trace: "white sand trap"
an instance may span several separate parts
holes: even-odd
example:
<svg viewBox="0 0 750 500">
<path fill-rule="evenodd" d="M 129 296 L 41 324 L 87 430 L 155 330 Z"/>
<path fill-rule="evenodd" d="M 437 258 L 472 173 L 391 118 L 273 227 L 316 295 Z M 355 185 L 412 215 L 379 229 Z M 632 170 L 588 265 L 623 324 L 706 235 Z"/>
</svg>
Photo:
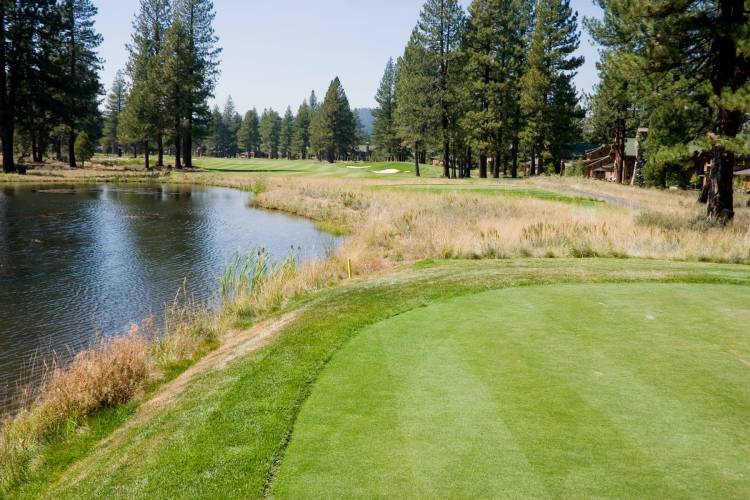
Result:
<svg viewBox="0 0 750 500">
<path fill-rule="evenodd" d="M 364 169 L 371 168 L 368 166 L 348 166 L 345 168 L 352 169 Z"/>
<path fill-rule="evenodd" d="M 385 169 L 387 170 L 375 171 L 374 172 L 374 173 L 379 174 L 396 174 L 400 172 L 400 170 L 396 169 Z"/>
</svg>

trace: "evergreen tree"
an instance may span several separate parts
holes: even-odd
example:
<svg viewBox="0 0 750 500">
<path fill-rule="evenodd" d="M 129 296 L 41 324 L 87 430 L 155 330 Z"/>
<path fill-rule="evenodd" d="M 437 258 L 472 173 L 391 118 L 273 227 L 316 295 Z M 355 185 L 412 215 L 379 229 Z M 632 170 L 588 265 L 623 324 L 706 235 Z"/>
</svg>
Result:
<svg viewBox="0 0 750 500">
<path fill-rule="evenodd" d="M 171 19 L 171 5 L 169 0 L 140 0 L 139 9 L 133 22 L 133 32 L 131 41 L 128 45 L 129 56 L 128 69 L 133 88 L 139 88 L 133 99 L 129 100 L 129 105 L 139 107 L 149 106 L 149 109 L 136 110 L 134 114 L 150 122 L 143 125 L 143 130 L 149 130 L 153 135 L 147 139 L 155 138 L 157 150 L 157 166 L 162 167 L 164 154 L 163 139 L 164 133 L 171 125 L 167 108 L 168 103 L 165 97 L 162 50 L 164 48 Z"/>
<path fill-rule="evenodd" d="M 238 152 L 237 136 L 242 122 L 242 117 L 237 113 L 233 98 L 229 96 L 223 109 L 222 116 L 222 142 L 221 147 L 225 157 L 236 157 Z"/>
<path fill-rule="evenodd" d="M 413 35 L 413 41 L 423 47 L 427 73 L 432 79 L 431 86 L 440 114 L 440 126 L 443 156 L 443 177 L 450 177 L 451 149 L 451 130 L 455 123 L 457 94 L 456 75 L 452 73 L 458 69 L 454 66 L 458 58 L 461 39 L 465 25 L 465 14 L 457 0 L 427 0 L 420 13 L 420 17 Z"/>
<path fill-rule="evenodd" d="M 513 164 L 517 163 L 517 142 L 519 122 L 516 118 L 518 114 L 520 81 L 525 65 L 526 44 L 532 8 L 529 0 L 474 0 L 470 6 L 468 25 L 464 41 L 465 72 L 464 88 L 468 106 L 461 123 L 470 147 L 480 156 L 480 177 L 487 177 L 487 159 L 494 154 L 493 177 L 499 177 L 501 165 L 505 160 L 503 153 L 511 147 L 513 151 Z"/>
<path fill-rule="evenodd" d="M 436 101 L 436 97 L 432 91 L 433 79 L 429 72 L 425 50 L 417 41 L 413 35 L 397 65 L 395 92 L 397 106 L 394 115 L 394 121 L 398 137 L 404 147 L 411 148 L 414 156 L 416 176 L 420 176 L 420 153 L 429 146 L 440 125 L 440 113 Z"/>
<path fill-rule="evenodd" d="M 290 160 L 292 156 L 292 144 L 294 136 L 294 131 L 295 119 L 290 106 L 288 107 L 282 121 L 280 135 L 280 145 L 279 145 L 281 156 Z"/>
<path fill-rule="evenodd" d="M 76 139 L 74 145 L 76 155 L 81 161 L 82 169 L 85 165 L 85 161 L 89 159 L 93 156 L 95 150 L 94 146 L 87 133 L 84 131 L 79 133 Z"/>
<path fill-rule="evenodd" d="M 323 103 L 313 117 L 310 133 L 312 147 L 318 154 L 319 159 L 325 158 L 328 162 L 333 163 L 338 158 L 346 158 L 356 143 L 356 124 L 354 114 L 351 109 L 343 87 L 338 77 L 331 82 Z"/>
<path fill-rule="evenodd" d="M 551 118 L 555 101 L 560 101 L 564 96 L 555 96 L 554 92 L 564 92 L 573 87 L 558 80 L 562 79 L 571 81 L 576 71 L 583 63 L 583 58 L 571 55 L 579 48 L 579 36 L 577 24 L 577 14 L 572 11 L 568 0 L 539 0 L 535 12 L 536 20 L 530 45 L 527 70 L 523 77 L 521 87 L 521 102 L 526 125 L 523 131 L 523 138 L 531 152 L 531 175 L 538 174 L 542 169 L 545 152 L 559 150 L 560 144 L 551 144 L 554 139 Z"/>
<path fill-rule="evenodd" d="M 237 136 L 238 145 L 240 149 L 246 152 L 249 157 L 251 153 L 257 154 L 260 148 L 259 118 L 256 109 L 254 108 L 247 112 L 243 120 Z"/>
<path fill-rule="evenodd" d="M 310 134 L 311 112 L 310 106 L 308 105 L 307 101 L 303 101 L 302 105 L 300 105 L 294 124 L 293 141 L 292 147 L 294 154 L 299 156 L 302 159 L 307 159 L 308 152 L 310 144 Z"/>
<path fill-rule="evenodd" d="M 725 222 L 734 217 L 733 176 L 736 154 L 746 149 L 744 142 L 738 138 L 747 119 L 747 111 L 750 107 L 750 93 L 746 90 L 750 79 L 750 58 L 747 44 L 750 15 L 746 0 L 688 0 L 680 2 L 609 0 L 598 0 L 605 12 L 604 21 L 589 21 L 589 28 L 596 41 L 608 48 L 629 53 L 629 77 L 650 83 L 649 94 L 675 110 L 692 109 L 710 118 L 702 129 L 683 131 L 683 151 L 690 142 L 712 152 L 713 164 L 701 201 L 708 202 L 708 219 Z M 648 142 L 653 144 L 655 134 L 650 129 Z M 664 125 L 669 121 L 661 119 L 655 124 Z M 658 117 L 665 113 L 654 113 Z"/>
<path fill-rule="evenodd" d="M 272 109 L 264 110 L 261 117 L 259 126 L 261 141 L 261 149 L 269 158 L 276 159 L 279 155 L 279 150 L 282 120 L 279 114 Z"/>
<path fill-rule="evenodd" d="M 35 160 L 40 161 L 35 145 L 37 140 L 46 140 L 53 121 L 58 120 L 61 109 L 59 98 L 62 94 L 58 86 L 64 81 L 60 76 L 60 60 L 54 58 L 60 49 L 60 37 L 62 28 L 60 12 L 52 0 L 38 0 L 22 2 L 0 2 L 0 92 L 0 136 L 3 146 L 3 172 L 12 172 L 16 170 L 14 152 L 17 135 L 22 139 L 30 138 Z"/>
<path fill-rule="evenodd" d="M 384 159 L 396 159 L 399 147 L 399 140 L 396 132 L 395 119 L 396 97 L 396 67 L 392 58 L 388 62 L 382 79 L 375 98 L 378 104 L 377 108 L 373 111 L 374 118 L 373 127 L 373 142 L 374 148 Z"/>
<path fill-rule="evenodd" d="M 98 97 L 102 92 L 98 76 L 101 63 L 96 51 L 102 40 L 102 36 L 95 31 L 94 20 L 98 10 L 90 0 L 64 0 L 60 6 L 62 30 L 60 36 L 62 43 L 61 52 L 64 56 L 64 106 L 63 117 L 68 129 L 69 141 L 68 145 L 69 163 L 72 168 L 76 168 L 75 147 L 75 140 L 77 136 L 77 127 L 82 125 L 91 115 L 97 113 Z"/>
<path fill-rule="evenodd" d="M 116 155 L 119 149 L 118 133 L 120 116 L 124 108 L 127 96 L 127 84 L 123 71 L 118 71 L 116 75 L 106 101 L 104 116 L 104 134 L 102 144 L 105 150 Z"/>
<path fill-rule="evenodd" d="M 197 129 L 206 124 L 209 118 L 208 98 L 212 98 L 219 71 L 219 56 L 221 52 L 213 27 L 215 12 L 212 0 L 174 0 L 173 8 L 175 17 L 179 18 L 185 34 L 184 68 L 186 72 L 180 77 L 184 79 L 186 91 L 183 102 L 185 112 L 184 121 L 183 155 L 186 168 L 192 168 L 192 145 Z"/>
<path fill-rule="evenodd" d="M 320 106 L 315 92 L 314 89 L 311 93 L 309 100 L 309 104 L 311 115 L 311 116 L 318 111 L 318 110 Z"/>
<path fill-rule="evenodd" d="M 171 121 L 172 140 L 175 159 L 175 168 L 179 169 L 183 168 L 182 155 L 183 157 L 182 145 L 186 132 L 186 118 L 189 113 L 190 82 L 184 77 L 189 71 L 189 51 L 188 34 L 182 18 L 173 10 L 171 23 L 167 29 L 165 42 L 160 53 L 158 66 L 163 96 L 165 100 L 168 118 L 164 121 Z"/>
</svg>

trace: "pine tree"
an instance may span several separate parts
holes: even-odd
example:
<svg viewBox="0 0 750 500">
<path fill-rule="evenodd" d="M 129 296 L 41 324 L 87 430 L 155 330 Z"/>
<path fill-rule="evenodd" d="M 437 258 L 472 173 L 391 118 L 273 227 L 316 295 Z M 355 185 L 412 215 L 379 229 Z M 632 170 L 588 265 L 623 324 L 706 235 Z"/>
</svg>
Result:
<svg viewBox="0 0 750 500">
<path fill-rule="evenodd" d="M 15 172 L 14 147 L 17 134 L 31 136 L 33 149 L 35 139 L 51 128 L 49 122 L 59 117 L 50 115 L 56 95 L 49 91 L 50 84 L 57 85 L 63 80 L 58 77 L 59 60 L 53 61 L 53 51 L 59 51 L 59 38 L 61 30 L 59 11 L 51 0 L 39 0 L 23 2 L 0 2 L 0 107 L 0 136 L 3 146 L 3 172 Z"/>
<path fill-rule="evenodd" d="M 167 108 L 168 103 L 165 97 L 162 51 L 164 48 L 171 19 L 171 5 L 169 0 L 140 0 L 139 10 L 135 16 L 131 41 L 128 45 L 129 54 L 128 71 L 134 89 L 138 88 L 135 99 L 128 102 L 132 106 L 149 106 L 149 109 L 138 110 L 136 114 L 150 122 L 142 127 L 149 130 L 153 135 L 147 139 L 155 139 L 157 150 L 157 166 L 162 167 L 164 154 L 163 139 L 164 134 L 171 124 Z"/>
<path fill-rule="evenodd" d="M 311 112 L 310 106 L 308 105 L 307 101 L 303 101 L 299 108 L 294 124 L 293 141 L 292 147 L 294 154 L 299 156 L 302 159 L 307 159 L 308 152 L 310 144 L 310 134 Z"/>
<path fill-rule="evenodd" d="M 259 126 L 261 141 L 261 150 L 270 158 L 275 159 L 279 157 L 279 151 L 282 119 L 278 113 L 272 109 L 264 110 L 261 117 Z"/>
<path fill-rule="evenodd" d="M 185 118 L 183 145 L 183 155 L 186 168 L 192 168 L 192 144 L 196 130 L 207 123 L 210 116 L 207 102 L 213 95 L 219 71 L 219 56 L 221 52 L 213 26 L 215 13 L 212 0 L 174 0 L 173 10 L 184 28 L 186 46 L 184 63 L 185 73 L 180 77 L 184 79 L 186 90 L 184 98 Z"/>
<path fill-rule="evenodd" d="M 570 87 L 561 83 L 558 79 L 572 80 L 575 74 L 575 70 L 583 64 L 583 58 L 571 55 L 579 48 L 579 36 L 577 22 L 577 14 L 572 11 L 568 0 L 539 0 L 535 12 L 536 20 L 530 45 L 527 70 L 523 77 L 521 87 L 521 103 L 526 123 L 523 133 L 523 139 L 530 149 L 531 155 L 531 175 L 537 174 L 543 169 L 544 153 L 560 146 L 552 144 L 553 136 L 552 123 L 549 118 L 553 112 L 554 92 L 564 90 Z"/>
<path fill-rule="evenodd" d="M 280 145 L 279 145 L 281 156 L 287 159 L 292 159 L 292 144 L 294 136 L 294 129 L 295 119 L 290 106 L 288 107 L 282 121 L 280 135 Z"/>
<path fill-rule="evenodd" d="M 746 90 L 750 79 L 750 59 L 747 40 L 750 16 L 746 0 L 688 0 L 680 2 L 609 0 L 598 0 L 599 5 L 606 11 L 603 22 L 590 21 L 589 28 L 597 42 L 609 48 L 630 53 L 629 77 L 650 82 L 650 95 L 670 103 L 673 109 L 693 108 L 711 118 L 703 129 L 683 131 L 683 146 L 692 143 L 712 152 L 713 165 L 701 200 L 708 203 L 708 219 L 725 222 L 734 217 L 733 174 L 737 152 L 745 150 L 744 141 L 738 139 L 750 108 L 750 93 Z M 649 144 L 654 140 L 650 129 Z"/>
<path fill-rule="evenodd" d="M 119 149 L 118 132 L 120 116 L 124 108 L 127 96 L 127 84 L 123 71 L 118 71 L 116 75 L 106 101 L 104 116 L 104 134 L 102 144 L 105 150 L 113 154 L 117 154 Z"/>
<path fill-rule="evenodd" d="M 478 153 L 480 161 L 480 177 L 487 177 L 487 159 L 494 154 L 493 177 L 499 177 L 501 164 L 505 160 L 503 152 L 508 150 L 509 144 L 513 148 L 514 164 L 517 153 L 518 120 L 514 119 L 518 113 L 520 80 L 525 66 L 526 39 L 531 17 L 530 0 L 474 0 L 469 8 L 469 18 L 464 44 L 465 78 L 463 82 L 468 108 L 461 122 L 468 142 L 474 152 Z"/>
<path fill-rule="evenodd" d="M 85 161 L 89 159 L 93 156 L 95 150 L 94 146 L 87 133 L 84 131 L 78 134 L 74 145 L 76 155 L 81 161 L 82 169 L 85 165 Z"/>
<path fill-rule="evenodd" d="M 465 14 L 457 0 L 427 0 L 420 13 L 420 17 L 413 35 L 414 42 L 419 44 L 424 50 L 427 74 L 432 77 L 432 87 L 440 113 L 440 126 L 443 156 L 443 177 L 450 177 L 451 147 L 451 129 L 455 124 L 455 106 L 457 98 L 456 78 L 453 72 L 459 70 L 454 65 L 459 56 L 459 50 L 465 24 Z"/>
<path fill-rule="evenodd" d="M 420 155 L 430 144 L 440 126 L 440 112 L 437 105 L 436 97 L 432 91 L 433 80 L 429 72 L 425 50 L 416 40 L 413 35 L 397 65 L 395 92 L 397 106 L 394 115 L 394 121 L 397 134 L 403 146 L 412 149 L 415 165 L 416 176 L 420 177 Z"/>
<path fill-rule="evenodd" d="M 64 0 L 61 5 L 62 30 L 60 36 L 64 58 L 65 95 L 63 116 L 68 129 L 68 143 L 69 163 L 72 168 L 76 168 L 75 147 L 75 140 L 77 136 L 77 129 L 86 119 L 97 111 L 97 98 L 102 91 L 97 72 L 102 64 L 96 52 L 103 39 L 96 31 L 93 23 L 98 10 L 90 0 Z"/>
<path fill-rule="evenodd" d="M 309 100 L 309 104 L 310 110 L 312 115 L 318 111 L 320 105 L 319 104 L 315 91 L 313 90 L 311 93 Z"/>
<path fill-rule="evenodd" d="M 259 151 L 260 146 L 259 119 L 256 108 L 254 108 L 247 112 L 243 120 L 237 136 L 238 145 L 240 149 L 246 152 L 248 156 Z"/>
<path fill-rule="evenodd" d="M 396 96 L 396 67 L 392 58 L 390 58 L 386 66 L 385 71 L 376 95 L 375 99 L 378 104 L 377 108 L 373 112 L 374 117 L 373 128 L 373 142 L 374 148 L 384 159 L 396 159 L 399 146 L 399 141 L 396 133 L 395 120 Z"/>
<path fill-rule="evenodd" d="M 344 90 L 338 77 L 331 82 L 323 103 L 315 114 L 311 126 L 311 143 L 313 148 L 318 154 L 319 159 L 325 158 L 330 163 L 335 162 L 337 158 L 346 158 L 356 144 L 356 122 Z"/>
<path fill-rule="evenodd" d="M 237 112 L 233 99 L 229 95 L 222 112 L 222 142 L 221 147 L 226 157 L 236 157 L 238 152 L 237 135 L 242 123 L 242 119 Z"/>
</svg>

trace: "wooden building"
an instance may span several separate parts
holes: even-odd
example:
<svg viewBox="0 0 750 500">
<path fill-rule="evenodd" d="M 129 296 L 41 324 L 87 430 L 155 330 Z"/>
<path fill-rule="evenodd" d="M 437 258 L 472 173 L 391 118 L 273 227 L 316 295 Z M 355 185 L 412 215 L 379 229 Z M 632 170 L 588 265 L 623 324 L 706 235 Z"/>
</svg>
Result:
<svg viewBox="0 0 750 500">
<path fill-rule="evenodd" d="M 617 156 L 616 152 L 613 146 L 609 145 L 602 145 L 585 152 L 585 164 L 587 177 L 611 182 L 616 182 L 616 177 L 615 164 Z M 636 138 L 627 138 L 625 146 L 625 162 L 623 176 L 624 179 L 629 179 L 635 167 L 638 151 L 638 143 Z"/>
</svg>

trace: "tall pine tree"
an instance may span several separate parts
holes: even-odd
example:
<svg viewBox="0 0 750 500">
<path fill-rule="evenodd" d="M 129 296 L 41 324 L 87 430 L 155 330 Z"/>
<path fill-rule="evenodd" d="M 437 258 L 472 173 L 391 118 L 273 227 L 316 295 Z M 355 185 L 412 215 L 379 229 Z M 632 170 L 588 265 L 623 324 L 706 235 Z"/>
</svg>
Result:
<svg viewBox="0 0 750 500">
<path fill-rule="evenodd" d="M 393 59 L 389 59 L 385 69 L 383 77 L 375 97 L 377 103 L 377 107 L 373 112 L 374 117 L 372 137 L 374 148 L 380 157 L 389 160 L 396 160 L 399 147 L 399 140 L 396 133 L 395 120 L 396 98 L 396 67 Z"/>
<path fill-rule="evenodd" d="M 568 0 L 538 0 L 535 13 L 536 19 L 530 45 L 527 70 L 523 77 L 521 87 L 521 102 L 526 125 L 523 131 L 523 139 L 530 150 L 531 160 L 530 175 L 538 174 L 542 169 L 546 154 L 558 150 L 561 145 L 552 143 L 555 139 L 551 115 L 566 108 L 554 107 L 564 96 L 555 96 L 555 92 L 566 92 L 573 87 L 570 83 L 576 71 L 584 62 L 582 57 L 572 55 L 579 48 L 578 15 L 572 11 Z"/>
</svg>

